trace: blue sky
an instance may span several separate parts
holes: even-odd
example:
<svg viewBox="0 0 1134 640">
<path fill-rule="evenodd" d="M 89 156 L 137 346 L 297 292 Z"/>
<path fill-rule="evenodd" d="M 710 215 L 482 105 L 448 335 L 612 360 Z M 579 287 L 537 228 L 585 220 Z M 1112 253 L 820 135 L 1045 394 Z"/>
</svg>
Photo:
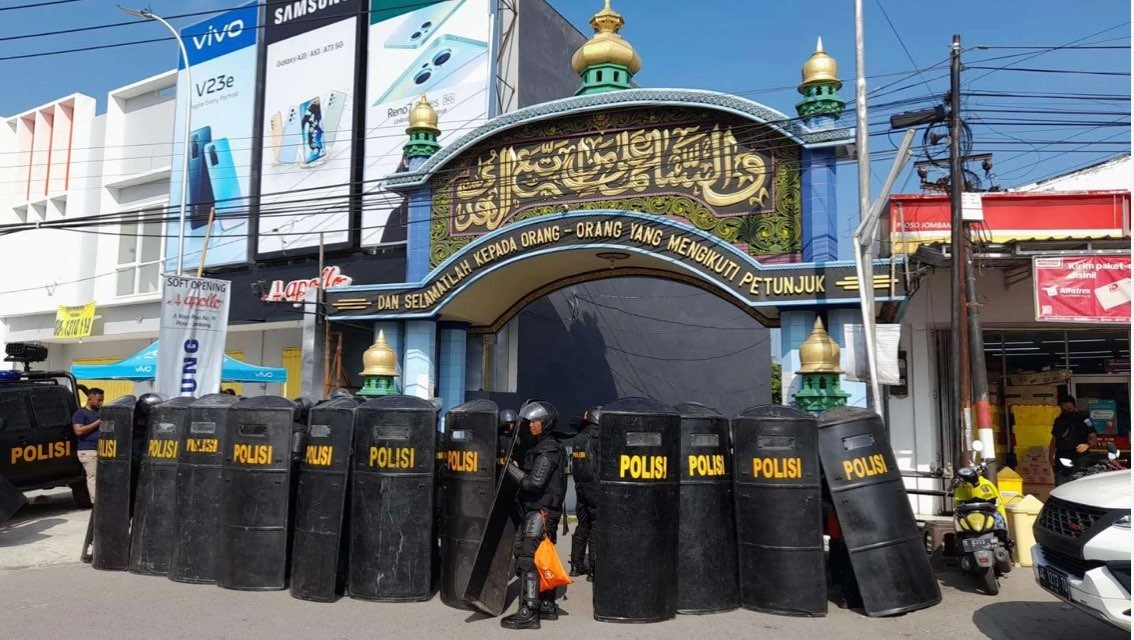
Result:
<svg viewBox="0 0 1134 640">
<path fill-rule="evenodd" d="M 746 0 L 615 0 L 614 5 L 628 20 L 623 34 L 639 49 L 645 64 L 637 79 L 642 86 L 694 87 L 738 93 L 793 115 L 800 66 L 814 48 L 816 36 L 822 36 L 827 51 L 838 59 L 848 105 L 854 104 L 853 4 L 845 0 L 799 0 L 775 3 Z M 1077 42 L 1101 46 L 1129 46 L 1131 5 L 1128 0 L 1009 0 L 997 2 L 958 0 L 932 13 L 924 3 L 889 0 L 864 0 L 868 75 L 872 105 L 908 99 L 909 104 L 875 110 L 877 121 L 890 112 L 927 105 L 947 88 L 947 66 L 909 75 L 912 70 L 946 63 L 952 34 L 961 33 L 963 46 L 1054 46 Z M 132 20 L 115 8 L 116 0 L 84 0 L 47 8 L 0 11 L 0 76 L 9 79 L 0 97 L 0 114 L 11 115 L 75 91 L 96 97 L 104 111 L 107 91 L 174 67 L 177 53 L 173 41 L 16 60 L 4 58 L 168 36 L 159 25 L 144 22 L 108 29 L 14 40 L 4 38 Z M 1087 144 L 1099 140 L 1129 143 L 1129 126 L 1113 126 L 1117 121 L 1129 122 L 1129 102 L 990 98 L 967 98 L 966 107 L 973 110 L 977 151 L 995 151 L 1001 185 L 1016 186 L 1128 150 L 1128 145 Z M 968 50 L 964 58 L 969 65 L 997 67 L 1012 63 L 1025 68 L 1089 70 L 1126 73 L 1114 76 L 975 70 L 965 72 L 966 91 L 1030 91 L 1130 95 L 1130 49 L 1059 50 L 1021 61 L 1038 50 Z M 151 10 L 166 15 L 230 8 L 238 0 L 148 0 Z M 587 20 L 601 5 L 601 0 L 551 0 L 552 5 L 587 34 Z M 899 135 L 873 137 L 873 191 L 877 193 Z M 855 202 L 854 165 L 842 165 L 839 199 L 844 212 Z M 1018 117 L 1009 112 L 1023 107 L 1042 111 L 1021 117 L 1037 120 L 1037 125 L 980 126 L 980 121 L 1001 122 Z M 915 191 L 918 183 L 909 170 L 896 190 Z M 1056 126 L 1052 121 L 1073 117 L 1093 124 Z M 1067 117 L 1046 112 L 1056 109 L 1080 109 L 1083 113 Z M 10 0 L 3 5 L 28 4 L 34 0 Z M 1061 143 L 1031 151 L 1048 140 Z M 1082 148 L 1062 143 L 1082 140 Z M 181 25 L 197 21 L 191 18 L 175 22 Z"/>
</svg>

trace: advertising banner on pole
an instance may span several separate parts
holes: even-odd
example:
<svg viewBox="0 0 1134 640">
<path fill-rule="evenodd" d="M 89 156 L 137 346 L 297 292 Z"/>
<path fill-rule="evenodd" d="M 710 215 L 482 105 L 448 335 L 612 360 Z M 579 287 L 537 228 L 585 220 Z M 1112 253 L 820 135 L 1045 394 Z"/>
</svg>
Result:
<svg viewBox="0 0 1134 640">
<path fill-rule="evenodd" d="M 183 97 L 187 91 L 191 95 L 192 109 L 189 138 L 190 150 L 188 177 L 184 265 L 191 267 L 198 265 L 207 235 L 206 267 L 246 262 L 248 249 L 254 113 L 256 87 L 259 10 L 257 3 L 252 3 L 182 29 L 181 34 L 190 62 L 190 74 L 186 73 L 183 61 L 179 70 L 174 135 L 175 140 L 170 189 L 171 212 L 179 213 L 182 185 L 182 162 L 185 118 Z M 178 250 L 178 220 L 172 220 L 168 228 L 166 272 L 174 272 Z M 210 227 L 209 219 L 215 208 L 215 217 Z"/>
<path fill-rule="evenodd" d="M 491 82 L 492 2 L 488 0 L 371 0 L 367 61 L 366 134 L 362 228 L 363 246 L 404 242 L 406 238 L 406 204 L 403 196 L 382 191 L 376 183 L 398 170 L 407 136 L 405 132 L 410 111 L 424 93 L 437 113 L 441 144 L 454 140 L 483 123 L 489 112 Z"/>
<path fill-rule="evenodd" d="M 1036 317 L 1037 321 L 1072 323 L 1130 323 L 1132 290 L 1131 281 L 1131 259 L 1129 255 L 1095 255 L 1083 256 L 1033 257 L 1034 293 Z"/>
<path fill-rule="evenodd" d="M 257 254 L 268 255 L 317 247 L 323 232 L 326 246 L 344 245 L 351 241 L 351 184 L 353 171 L 359 23 L 365 13 L 365 0 L 268 2 L 264 37 L 266 42 L 263 111 L 263 145 Z"/>
<path fill-rule="evenodd" d="M 168 397 L 187 396 L 199 397 L 206 394 L 219 392 L 220 388 L 229 314 L 231 283 L 224 280 L 175 276 L 166 276 L 164 282 L 159 337 L 158 367 L 155 382 L 155 391 Z"/>
</svg>

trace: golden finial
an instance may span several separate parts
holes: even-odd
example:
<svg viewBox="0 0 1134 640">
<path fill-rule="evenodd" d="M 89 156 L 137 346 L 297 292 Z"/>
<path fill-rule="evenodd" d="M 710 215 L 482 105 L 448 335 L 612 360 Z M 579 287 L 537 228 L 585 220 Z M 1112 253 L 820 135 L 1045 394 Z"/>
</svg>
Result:
<svg viewBox="0 0 1134 640">
<path fill-rule="evenodd" d="M 836 91 L 841 88 L 842 84 L 838 78 L 837 61 L 824 51 L 821 37 L 819 37 L 815 51 L 803 65 L 801 74 L 802 78 L 801 91 L 803 87 L 818 83 L 834 83 Z"/>
<path fill-rule="evenodd" d="M 384 338 L 384 331 L 380 330 L 379 335 L 375 343 L 364 352 L 362 359 L 364 368 L 359 374 L 365 376 L 397 376 L 397 354 Z"/>
<path fill-rule="evenodd" d="M 433 131 L 438 131 L 438 117 L 436 112 L 425 95 L 423 93 L 419 101 L 410 112 L 409 117 L 407 132 L 414 129 L 425 129 Z"/>
<path fill-rule="evenodd" d="M 824 373 L 841 374 L 840 357 L 841 350 L 837 342 L 829 336 L 825 329 L 821 319 L 817 317 L 812 333 L 799 348 L 799 355 L 801 367 L 796 373 Z"/>
<path fill-rule="evenodd" d="M 638 54 L 630 44 L 618 33 L 625 24 L 623 17 L 612 9 L 610 0 L 605 0 L 604 8 L 591 17 L 590 24 L 596 33 L 576 51 L 572 59 L 572 68 L 581 75 L 588 67 L 600 64 L 616 64 L 626 67 L 632 74 L 636 74 L 642 66 L 642 62 Z"/>
</svg>

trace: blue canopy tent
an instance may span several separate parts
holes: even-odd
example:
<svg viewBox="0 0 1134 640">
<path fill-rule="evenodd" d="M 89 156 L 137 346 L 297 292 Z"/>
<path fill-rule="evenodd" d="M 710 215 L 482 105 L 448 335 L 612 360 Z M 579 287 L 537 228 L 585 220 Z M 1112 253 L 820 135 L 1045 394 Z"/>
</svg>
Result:
<svg viewBox="0 0 1134 640">
<path fill-rule="evenodd" d="M 158 343 L 154 342 L 145 348 L 120 362 L 101 365 L 73 365 L 70 370 L 77 379 L 98 380 L 121 380 L 142 381 L 155 379 L 158 357 Z M 287 381 L 287 370 L 283 368 L 256 366 L 225 355 L 222 367 L 222 382 L 233 382 L 281 383 Z"/>
</svg>

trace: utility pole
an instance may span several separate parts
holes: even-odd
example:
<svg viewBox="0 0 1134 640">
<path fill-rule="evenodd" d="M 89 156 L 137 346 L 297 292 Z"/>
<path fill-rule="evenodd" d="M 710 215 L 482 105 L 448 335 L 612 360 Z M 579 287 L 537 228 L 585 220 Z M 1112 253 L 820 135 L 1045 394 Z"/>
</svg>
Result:
<svg viewBox="0 0 1134 640">
<path fill-rule="evenodd" d="M 969 454 L 972 441 L 972 429 L 969 409 L 971 393 L 967 325 L 961 318 L 966 299 L 964 269 L 965 264 L 964 229 L 962 214 L 962 196 L 964 188 L 963 162 L 960 142 L 962 133 L 960 89 L 961 55 L 960 36 L 954 34 L 951 49 L 949 135 L 950 141 L 951 254 L 950 277 L 951 281 L 950 346 L 951 368 L 953 372 L 951 400 L 961 425 L 961 440 L 960 444 L 961 464 L 967 466 L 970 462 Z"/>
</svg>

